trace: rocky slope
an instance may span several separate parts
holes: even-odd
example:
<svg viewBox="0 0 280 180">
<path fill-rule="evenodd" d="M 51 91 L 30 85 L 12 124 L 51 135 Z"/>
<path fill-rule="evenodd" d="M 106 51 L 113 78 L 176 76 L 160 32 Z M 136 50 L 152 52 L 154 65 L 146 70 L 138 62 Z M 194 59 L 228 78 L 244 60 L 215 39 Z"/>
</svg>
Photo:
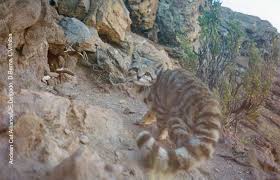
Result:
<svg viewBox="0 0 280 180">
<path fill-rule="evenodd" d="M 16 149 L 13 169 L 7 168 L 7 136 L 1 135 L 0 158 L 5 160 L 0 162 L 1 168 L 0 175 L 3 180 L 10 180 L 11 176 L 16 180 L 48 179 L 48 180 L 68 178 L 72 180 L 99 179 L 133 179 L 140 180 L 149 179 L 153 177 L 161 178 L 161 174 L 149 174 L 146 170 L 142 168 L 135 141 L 136 134 L 143 129 L 134 123 L 142 118 L 147 109 L 144 104 L 136 97 L 133 88 L 128 87 L 122 90 L 122 86 L 113 86 L 104 84 L 100 87 L 96 74 L 90 74 L 91 70 L 86 68 L 77 66 L 75 69 L 77 82 L 72 81 L 59 85 L 57 88 L 58 95 L 48 92 L 22 89 L 16 98 L 17 104 L 15 108 L 21 114 L 18 119 L 14 129 L 16 142 L 14 144 Z M 222 156 L 230 155 L 230 148 L 221 144 L 214 159 L 203 167 L 203 171 L 195 170 L 188 173 L 184 172 L 180 172 L 174 177 L 165 177 L 172 179 L 226 179 L 233 180 L 237 178 L 249 179 L 251 176 L 251 169 L 237 164 L 229 160 L 225 160 Z"/>
<path fill-rule="evenodd" d="M 223 19 L 223 21 L 234 21 L 239 23 L 240 27 L 240 29 L 243 33 L 243 38 L 241 44 L 240 52 L 242 56 L 248 56 L 248 51 L 250 41 L 251 42 L 255 42 L 256 46 L 260 51 L 263 56 L 268 56 L 271 54 L 273 41 L 279 34 L 276 28 L 271 25 L 271 23 L 265 20 L 262 20 L 258 17 L 244 14 L 237 12 L 235 12 L 228 8 L 224 7 L 222 9 L 221 16 Z"/>
<path fill-rule="evenodd" d="M 251 165 L 257 168 L 253 173 L 254 175 L 260 179 L 279 179 L 280 170 L 279 161 L 279 154 L 280 145 L 278 140 L 280 135 L 280 128 L 279 124 L 280 118 L 279 113 L 280 107 L 279 90 L 279 82 L 280 78 L 279 73 L 279 66 L 275 74 L 269 96 L 266 99 L 259 111 L 261 116 L 255 121 L 242 120 L 237 137 L 239 142 L 233 146 L 239 146 L 238 151 L 242 153 L 248 153 L 249 161 Z M 280 52 L 279 34 L 275 28 L 268 21 L 262 20 L 258 17 L 248 15 L 233 11 L 228 8 L 223 7 L 222 12 L 223 21 L 234 21 L 239 23 L 241 31 L 243 32 L 243 37 L 241 41 L 240 54 L 236 61 L 244 68 L 248 68 L 249 56 L 249 44 L 254 43 L 259 50 L 263 61 L 267 62 L 272 57 L 274 53 Z M 241 144 L 241 148 L 243 150 L 239 150 Z M 279 63 L 279 56 L 278 61 Z"/>
<path fill-rule="evenodd" d="M 278 136 L 280 135 L 280 88 L 280 68 L 279 66 L 273 82 L 270 94 L 265 102 L 261 115 L 260 120 L 264 124 L 269 124 L 268 127 L 263 128 L 264 133 L 267 138 L 271 141 L 273 150 L 274 158 L 275 162 L 280 163 L 280 144 L 278 140 Z"/>
<path fill-rule="evenodd" d="M 259 49 L 262 56 L 262 60 L 265 61 L 273 55 L 273 48 L 276 48 L 279 54 L 280 48 L 279 50 L 280 43 L 279 39 L 280 35 L 277 31 L 277 29 L 272 26 L 268 21 L 262 20 L 258 17 L 248 15 L 233 11 L 228 8 L 223 7 L 222 12 L 222 16 L 224 21 L 230 21 L 228 20 L 236 21 L 240 24 L 240 28 L 244 35 L 242 39 L 240 51 L 241 56 L 240 61 L 244 60 L 248 60 L 248 52 L 249 52 L 248 48 L 249 43 L 255 43 L 257 48 Z M 274 122 L 275 126 L 279 128 L 280 127 L 278 123 L 280 119 L 279 114 L 279 107 L 280 109 L 279 102 L 279 82 L 280 78 L 279 73 L 279 66 L 277 72 L 274 76 L 270 94 L 264 104 L 264 108 L 262 113 L 263 117 L 270 119 Z M 239 62 L 246 66 L 246 62 Z M 273 47 L 274 43 L 279 46 Z M 278 59 L 279 62 L 279 56 Z"/>
</svg>

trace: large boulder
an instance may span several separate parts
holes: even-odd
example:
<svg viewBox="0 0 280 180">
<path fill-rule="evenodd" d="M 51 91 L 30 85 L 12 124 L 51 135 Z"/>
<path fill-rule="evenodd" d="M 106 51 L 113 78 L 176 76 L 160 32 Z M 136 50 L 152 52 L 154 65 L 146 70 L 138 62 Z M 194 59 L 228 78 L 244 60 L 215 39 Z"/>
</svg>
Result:
<svg viewBox="0 0 280 180">
<path fill-rule="evenodd" d="M 6 6 L 9 10 L 4 9 L 3 11 L 1 7 L 1 12 L 7 12 L 7 14 L 3 16 L 7 19 L 9 28 L 10 28 L 12 32 L 19 32 L 33 25 L 39 20 L 41 13 L 42 6 L 41 1 L 35 0 L 37 1 L 29 0 L 25 0 L 23 1 L 19 0 L 15 1 L 13 0 L 10 2 L 5 3 L 9 6 Z M 12 4 L 12 7 L 8 7 L 11 6 Z M 5 6 L 1 6 L 4 7 L 6 7 Z"/>
<path fill-rule="evenodd" d="M 177 36 L 180 35 L 187 37 L 190 42 L 194 42 L 197 40 L 200 29 L 199 25 L 197 20 L 203 9 L 207 5 L 205 0 L 161 0 L 159 4 L 156 21 L 159 29 L 159 40 L 161 44 L 172 46 L 178 46 L 178 41 Z"/>
<path fill-rule="evenodd" d="M 89 10 L 90 6 L 90 0 L 70 0 L 72 1 L 66 0 L 58 0 L 56 3 L 56 4 L 59 14 L 71 17 L 75 17 L 81 20 L 83 20 L 86 16 Z"/>
<path fill-rule="evenodd" d="M 47 121 L 51 121 L 53 125 L 54 126 L 61 129 L 65 127 L 67 123 L 67 114 L 68 110 L 70 107 L 70 100 L 67 99 L 62 97 L 56 96 L 50 93 L 25 90 L 23 89 L 16 97 L 16 102 L 17 102 L 14 107 L 15 113 L 17 115 L 19 115 L 29 113 L 33 113 L 37 116 Z"/>
<path fill-rule="evenodd" d="M 78 130 L 85 132 L 90 131 L 90 134 L 98 141 L 103 143 L 101 144 L 106 144 L 110 147 L 112 143 L 115 143 L 119 141 L 118 135 L 123 127 L 123 124 L 119 123 L 120 121 L 121 123 L 121 117 L 115 112 L 113 110 L 91 105 L 86 104 L 81 101 L 75 100 L 72 102 L 71 113 L 72 117 L 68 118 L 68 123 L 72 125 L 72 129 L 74 127 Z M 108 130 L 110 130 L 110 134 L 107 134 Z M 113 128 L 114 130 L 110 129 Z"/>
<path fill-rule="evenodd" d="M 110 42 L 119 43 L 124 40 L 125 32 L 130 29 L 131 21 L 129 16 L 129 12 L 126 8 L 122 0 L 73 0 L 69 1 L 65 0 L 58 0 L 57 5 L 58 10 L 59 14 L 77 18 L 77 19 L 81 20 L 90 27 L 95 27 L 97 30 L 99 35 L 105 40 Z"/>
<path fill-rule="evenodd" d="M 92 36 L 92 34 L 87 26 L 79 20 L 75 18 L 64 17 L 59 23 L 59 24 L 64 30 L 66 37 L 71 44 L 84 42 L 85 41 Z"/>
<path fill-rule="evenodd" d="M 125 76 L 129 68 L 129 66 L 131 62 L 131 56 L 130 56 L 121 50 L 114 47 L 108 44 L 101 44 L 98 48 L 96 54 L 96 60 L 97 66 L 107 72 L 109 77 L 109 81 L 114 84 L 124 82 L 125 80 Z"/>
<path fill-rule="evenodd" d="M 107 0 L 103 1 L 104 0 L 100 1 L 100 5 L 96 13 L 96 27 L 100 36 L 104 38 L 105 40 L 117 43 L 119 43 L 125 39 L 125 33 L 130 29 L 131 21 L 129 16 L 129 12 L 126 8 L 123 1 L 121 0 Z"/>
<path fill-rule="evenodd" d="M 100 43 L 101 43 L 101 41 L 95 28 L 91 27 L 92 28 L 88 28 L 84 23 L 77 19 L 76 18 L 64 17 L 59 23 L 59 24 L 63 29 L 68 43 L 76 48 L 76 50 L 81 51 L 86 51 L 95 52 L 96 50 L 96 45 Z"/>
<path fill-rule="evenodd" d="M 145 0 L 141 1 L 137 0 L 126 0 L 126 2 L 128 9 L 130 12 L 130 16 L 132 20 L 132 30 L 135 32 L 139 32 L 149 30 L 153 28 L 154 26 L 155 21 L 158 7 L 159 0 Z"/>
<path fill-rule="evenodd" d="M 16 138 L 15 145 L 15 147 L 17 155 L 28 157 L 33 153 L 31 152 L 38 150 L 38 149 L 42 143 L 45 133 L 45 129 L 46 127 L 44 126 L 43 119 L 34 114 L 30 113 L 26 113 L 19 117 L 15 125 L 14 130 L 14 134 Z"/>
<path fill-rule="evenodd" d="M 59 174 L 63 172 L 63 176 L 70 178 L 74 174 L 73 178 L 86 178 L 80 174 L 88 174 L 90 178 L 100 175 L 106 176 L 112 173 L 112 166 L 108 166 L 102 161 L 97 159 L 97 154 L 92 160 L 92 154 L 88 151 L 79 151 L 69 158 L 68 157 L 76 151 L 81 146 L 88 146 L 83 143 L 98 144 L 94 150 L 98 151 L 105 147 L 112 149 L 119 143 L 119 135 L 122 131 L 123 127 L 122 118 L 117 112 L 103 107 L 90 105 L 82 101 L 74 100 L 71 101 L 64 97 L 54 95 L 46 92 L 26 90 L 22 90 L 16 97 L 16 103 L 14 109 L 14 113 L 16 121 L 14 121 L 14 136 L 16 140 L 14 142 L 16 154 L 15 159 L 15 171 L 19 170 L 27 179 L 31 179 L 28 174 L 23 172 L 32 171 L 31 176 L 35 177 L 49 169 L 55 169 L 49 173 L 52 179 L 56 179 Z M 0 149 L 0 160 L 3 155 L 6 159 L 7 143 L 9 142 L 6 136 L 4 136 L 5 140 L 1 135 L 0 140 L 1 144 Z M 88 168 L 96 167 L 98 171 L 92 171 Z M 81 138 L 87 136 L 87 141 Z M 34 167 L 40 165 L 37 169 Z M 108 172 L 108 174 L 102 174 Z"/>
<path fill-rule="evenodd" d="M 81 101 L 75 100 L 71 101 L 65 97 L 57 96 L 47 92 L 34 91 L 28 90 L 22 90 L 15 99 L 17 103 L 14 108 L 15 116 L 18 121 L 24 115 L 28 114 L 32 114 L 29 119 L 24 116 L 23 120 L 19 124 L 17 129 L 22 129 L 19 127 L 26 127 L 23 122 L 27 125 L 31 123 L 39 123 L 34 125 L 35 126 L 42 127 L 38 125 L 42 122 L 46 126 L 51 129 L 53 133 L 58 133 L 62 132 L 66 128 L 75 128 L 76 130 L 80 130 L 80 132 L 85 132 L 90 131 L 91 133 L 96 139 L 104 141 L 104 143 L 117 142 L 119 137 L 117 136 L 123 125 L 117 122 L 121 121 L 121 117 L 116 113 L 114 111 L 97 106 L 89 105 Z M 106 133 L 111 126 L 114 127 L 110 134 Z M 16 127 L 18 123 L 15 121 Z M 50 139 L 52 138 L 48 137 Z"/>
</svg>

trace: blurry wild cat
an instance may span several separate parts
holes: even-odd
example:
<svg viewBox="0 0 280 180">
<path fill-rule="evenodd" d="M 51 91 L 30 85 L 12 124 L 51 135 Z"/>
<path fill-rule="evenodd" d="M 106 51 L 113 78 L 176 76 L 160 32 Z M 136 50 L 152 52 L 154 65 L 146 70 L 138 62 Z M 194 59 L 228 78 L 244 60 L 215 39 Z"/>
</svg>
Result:
<svg viewBox="0 0 280 180">
<path fill-rule="evenodd" d="M 165 139 L 168 132 L 170 140 L 176 144 L 176 149 L 168 150 L 160 146 L 148 131 L 142 131 L 137 138 L 137 144 L 144 158 L 145 164 L 150 168 L 156 171 L 163 172 L 175 172 L 178 170 L 184 170 L 188 171 L 199 166 L 207 160 L 211 158 L 214 152 L 215 146 L 219 138 L 221 126 L 221 121 L 222 115 L 220 106 L 218 101 L 205 84 L 195 77 L 188 71 L 181 69 L 163 70 L 159 72 L 155 80 L 149 79 L 153 81 L 150 86 L 143 87 L 144 101 L 149 109 L 142 121 L 142 124 L 149 124 L 155 120 L 160 131 L 160 139 Z M 141 82 L 141 76 L 137 75 L 138 82 Z"/>
</svg>

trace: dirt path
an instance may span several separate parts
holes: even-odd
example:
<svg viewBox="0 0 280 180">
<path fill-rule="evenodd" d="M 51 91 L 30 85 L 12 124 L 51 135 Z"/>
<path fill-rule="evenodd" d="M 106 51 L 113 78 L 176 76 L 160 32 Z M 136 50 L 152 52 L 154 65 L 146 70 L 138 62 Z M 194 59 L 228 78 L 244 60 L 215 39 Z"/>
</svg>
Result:
<svg viewBox="0 0 280 180">
<path fill-rule="evenodd" d="M 135 137 L 141 128 L 133 123 L 140 120 L 146 111 L 147 110 L 144 104 L 140 100 L 135 97 L 130 97 L 116 88 L 107 88 L 106 92 L 96 84 L 96 77 L 90 71 L 82 68 L 77 68 L 78 85 L 72 88 L 65 86 L 60 89 L 60 95 L 72 97 L 73 100 L 79 100 L 91 105 L 98 106 L 109 110 L 117 114 L 118 118 L 111 120 L 110 119 L 106 120 L 106 126 L 109 139 L 103 139 L 94 133 L 88 134 L 90 141 L 89 145 L 93 150 L 98 152 L 101 157 L 108 162 L 121 164 L 127 169 L 123 176 L 129 179 L 149 179 L 149 176 L 145 175 L 143 169 L 139 166 L 140 162 L 138 161 L 137 150 L 135 142 Z M 203 168 L 205 172 L 204 174 L 198 171 L 194 171 L 188 174 L 184 172 L 180 172 L 174 177 L 161 177 L 161 179 L 206 179 L 229 180 L 247 180 L 252 179 L 251 173 L 249 168 L 238 164 L 231 160 L 227 160 L 219 155 L 224 155 L 231 156 L 231 150 L 223 144 L 219 144 L 214 158 L 206 164 Z M 110 137 L 110 133 L 118 136 L 116 141 L 116 137 Z"/>
</svg>

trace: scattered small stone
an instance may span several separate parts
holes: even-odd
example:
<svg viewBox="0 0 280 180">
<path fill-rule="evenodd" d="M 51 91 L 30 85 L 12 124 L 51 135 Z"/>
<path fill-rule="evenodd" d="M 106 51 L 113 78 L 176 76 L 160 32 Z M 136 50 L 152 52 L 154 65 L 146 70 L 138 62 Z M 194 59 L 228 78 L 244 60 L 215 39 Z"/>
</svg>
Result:
<svg viewBox="0 0 280 180">
<path fill-rule="evenodd" d="M 122 176 L 129 176 L 129 171 L 125 171 L 121 173 L 124 175 Z"/>
<path fill-rule="evenodd" d="M 126 101 L 122 99 L 122 100 L 119 101 L 120 104 L 126 104 Z"/>
<path fill-rule="evenodd" d="M 122 172 L 124 173 L 121 173 L 125 176 L 135 176 L 136 174 L 135 170 L 133 169 L 128 169 Z"/>
<path fill-rule="evenodd" d="M 120 160 L 120 159 L 122 155 L 120 152 L 116 151 L 114 152 L 116 159 L 116 160 Z"/>
<path fill-rule="evenodd" d="M 126 107 L 123 112 L 123 113 L 127 115 L 130 114 L 134 114 L 135 112 Z"/>
<path fill-rule="evenodd" d="M 129 175 L 135 176 L 136 174 L 135 170 L 134 169 L 130 169 L 129 173 L 131 174 Z"/>
<path fill-rule="evenodd" d="M 32 168 L 33 173 L 38 173 L 40 170 L 41 169 L 37 166 L 33 165 Z"/>
<path fill-rule="evenodd" d="M 89 143 L 89 139 L 86 135 L 82 135 L 81 137 L 80 135 L 80 142 L 83 144 L 88 144 Z"/>
<path fill-rule="evenodd" d="M 68 135 L 72 132 L 68 129 L 66 128 L 65 127 L 64 132 L 67 136 Z"/>
<path fill-rule="evenodd" d="M 105 170 L 109 172 L 113 172 L 113 170 L 114 170 L 112 166 L 108 164 L 106 164 L 104 168 Z"/>
<path fill-rule="evenodd" d="M 42 82 L 46 83 L 47 85 L 47 81 L 51 79 L 52 78 L 48 75 L 47 75 L 42 78 Z"/>
<path fill-rule="evenodd" d="M 128 148 L 129 151 L 135 150 L 134 147 L 130 146 Z"/>
</svg>

